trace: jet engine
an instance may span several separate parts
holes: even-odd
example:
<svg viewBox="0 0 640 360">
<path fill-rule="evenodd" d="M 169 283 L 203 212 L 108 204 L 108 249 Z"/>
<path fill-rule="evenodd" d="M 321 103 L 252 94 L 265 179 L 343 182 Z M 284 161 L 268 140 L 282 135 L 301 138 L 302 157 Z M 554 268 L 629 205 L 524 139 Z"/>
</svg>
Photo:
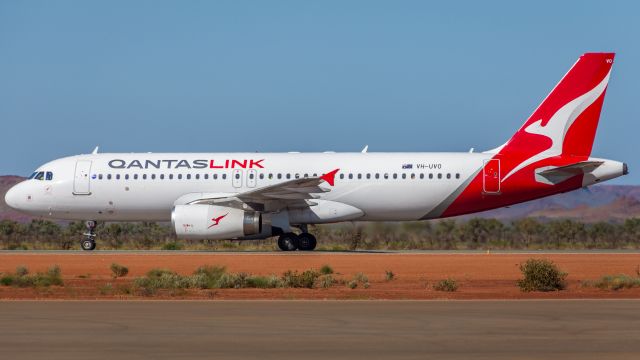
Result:
<svg viewBox="0 0 640 360">
<path fill-rule="evenodd" d="M 190 239 L 207 239 L 216 240 L 237 238 L 259 234 L 262 232 L 262 217 L 259 212 L 249 211 L 228 207 L 212 205 L 195 204 L 193 205 L 176 205 L 173 209 L 171 218 L 173 226 L 178 237 Z"/>
</svg>

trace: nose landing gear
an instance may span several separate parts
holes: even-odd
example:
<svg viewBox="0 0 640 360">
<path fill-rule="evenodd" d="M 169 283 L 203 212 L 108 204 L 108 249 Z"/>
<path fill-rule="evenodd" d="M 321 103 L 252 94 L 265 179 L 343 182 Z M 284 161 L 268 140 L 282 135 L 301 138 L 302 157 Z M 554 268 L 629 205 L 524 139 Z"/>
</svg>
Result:
<svg viewBox="0 0 640 360">
<path fill-rule="evenodd" d="M 95 249 L 96 247 L 95 236 L 96 238 L 95 229 L 98 223 L 95 221 L 86 221 L 85 226 L 86 224 L 87 232 L 88 233 L 82 234 L 86 237 L 81 241 L 81 248 L 86 251 L 90 251 Z"/>
</svg>

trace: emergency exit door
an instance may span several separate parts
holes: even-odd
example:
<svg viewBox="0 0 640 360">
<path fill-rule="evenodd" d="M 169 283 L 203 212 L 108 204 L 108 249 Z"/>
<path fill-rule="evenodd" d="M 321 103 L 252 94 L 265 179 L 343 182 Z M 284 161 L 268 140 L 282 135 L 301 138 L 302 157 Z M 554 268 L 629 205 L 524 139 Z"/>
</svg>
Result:
<svg viewBox="0 0 640 360">
<path fill-rule="evenodd" d="M 500 161 L 501 160 L 497 159 L 484 160 L 483 175 L 483 189 L 484 193 L 493 194 L 500 194 Z"/>
<path fill-rule="evenodd" d="M 74 179 L 73 195 L 87 195 L 91 194 L 90 189 L 90 173 L 92 162 L 88 160 L 78 160 L 76 163 Z"/>
</svg>

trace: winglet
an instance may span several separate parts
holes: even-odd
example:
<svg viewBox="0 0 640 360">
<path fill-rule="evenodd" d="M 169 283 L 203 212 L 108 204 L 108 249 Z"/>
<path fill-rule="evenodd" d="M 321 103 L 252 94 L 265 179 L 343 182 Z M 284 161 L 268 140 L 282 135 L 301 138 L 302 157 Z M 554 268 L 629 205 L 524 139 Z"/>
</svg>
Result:
<svg viewBox="0 0 640 360">
<path fill-rule="evenodd" d="M 328 183 L 330 186 L 334 186 L 335 181 L 335 176 L 339 169 L 336 169 L 332 171 L 321 176 L 320 178 Z"/>
</svg>

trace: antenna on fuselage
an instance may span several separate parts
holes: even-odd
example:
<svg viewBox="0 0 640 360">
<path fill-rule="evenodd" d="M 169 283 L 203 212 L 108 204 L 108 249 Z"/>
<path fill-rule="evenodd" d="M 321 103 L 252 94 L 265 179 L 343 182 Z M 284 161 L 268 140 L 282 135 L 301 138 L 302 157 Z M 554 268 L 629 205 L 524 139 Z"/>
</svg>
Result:
<svg viewBox="0 0 640 360">
<path fill-rule="evenodd" d="M 366 146 L 362 149 L 361 153 L 367 153 L 368 151 L 368 145 L 364 145 Z"/>
<path fill-rule="evenodd" d="M 472 147 L 469 151 L 469 153 L 473 153 L 474 152 L 474 148 Z"/>
<path fill-rule="evenodd" d="M 99 148 L 99 146 L 96 146 L 92 152 L 92 154 L 98 154 Z"/>
</svg>

